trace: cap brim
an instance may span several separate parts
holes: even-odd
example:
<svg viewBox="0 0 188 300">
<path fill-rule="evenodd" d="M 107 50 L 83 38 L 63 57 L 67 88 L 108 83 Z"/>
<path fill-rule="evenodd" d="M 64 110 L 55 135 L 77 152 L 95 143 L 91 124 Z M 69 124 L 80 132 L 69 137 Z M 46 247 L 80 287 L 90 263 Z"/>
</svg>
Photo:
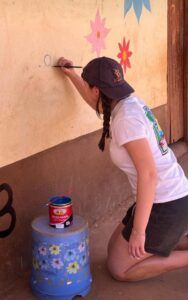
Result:
<svg viewBox="0 0 188 300">
<path fill-rule="evenodd" d="M 134 90 L 125 80 L 124 83 L 115 87 L 100 87 L 100 89 L 105 95 L 111 99 L 118 100 L 122 99 L 130 95 L 130 94 L 134 92 Z"/>
</svg>

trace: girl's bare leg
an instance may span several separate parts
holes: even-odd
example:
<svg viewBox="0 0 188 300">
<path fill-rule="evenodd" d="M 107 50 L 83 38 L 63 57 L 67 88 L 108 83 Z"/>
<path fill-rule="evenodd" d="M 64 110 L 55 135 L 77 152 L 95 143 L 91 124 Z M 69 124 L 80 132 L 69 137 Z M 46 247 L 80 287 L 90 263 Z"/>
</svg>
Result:
<svg viewBox="0 0 188 300">
<path fill-rule="evenodd" d="M 113 233 L 109 242 L 108 249 L 108 261 L 107 259 L 108 268 L 111 274 L 115 279 L 123 281 L 136 281 L 145 279 L 157 276 L 163 273 L 185 267 L 188 267 L 188 236 L 183 236 L 173 252 L 167 257 L 163 257 L 146 253 L 145 257 L 138 261 L 138 260 L 129 256 L 128 249 L 128 243 L 122 236 L 121 232 L 124 226 L 123 224 L 120 224 Z"/>
<path fill-rule="evenodd" d="M 182 268 L 188 267 L 188 250 L 184 250 L 180 251 L 172 251 L 172 253 L 167 257 L 163 257 L 154 255 L 154 256 L 148 258 L 129 269 L 129 270 L 125 271 L 124 276 L 125 281 L 136 281 L 154 277 L 166 272 L 171 271 Z"/>
<path fill-rule="evenodd" d="M 173 250 L 188 250 L 188 234 L 184 235 L 183 235 L 180 240 L 175 249 Z"/>
</svg>

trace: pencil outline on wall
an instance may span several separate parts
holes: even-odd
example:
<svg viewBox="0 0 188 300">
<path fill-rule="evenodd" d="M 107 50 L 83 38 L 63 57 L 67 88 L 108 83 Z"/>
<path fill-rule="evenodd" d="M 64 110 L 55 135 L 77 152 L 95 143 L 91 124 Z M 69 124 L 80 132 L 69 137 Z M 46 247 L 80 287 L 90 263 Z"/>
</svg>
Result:
<svg viewBox="0 0 188 300">
<path fill-rule="evenodd" d="M 52 59 L 51 55 L 47 54 L 44 56 L 44 62 L 45 66 L 49 66 L 48 67 L 52 65 Z"/>
</svg>

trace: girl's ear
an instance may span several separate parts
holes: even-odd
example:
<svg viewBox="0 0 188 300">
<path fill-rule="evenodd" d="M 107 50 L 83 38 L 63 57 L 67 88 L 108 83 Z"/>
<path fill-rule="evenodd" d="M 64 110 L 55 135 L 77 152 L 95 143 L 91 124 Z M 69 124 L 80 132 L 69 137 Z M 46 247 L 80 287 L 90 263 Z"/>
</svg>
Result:
<svg viewBox="0 0 188 300">
<path fill-rule="evenodd" d="M 99 96 L 100 92 L 98 87 L 95 86 L 93 87 L 95 95 L 98 96 Z"/>
</svg>

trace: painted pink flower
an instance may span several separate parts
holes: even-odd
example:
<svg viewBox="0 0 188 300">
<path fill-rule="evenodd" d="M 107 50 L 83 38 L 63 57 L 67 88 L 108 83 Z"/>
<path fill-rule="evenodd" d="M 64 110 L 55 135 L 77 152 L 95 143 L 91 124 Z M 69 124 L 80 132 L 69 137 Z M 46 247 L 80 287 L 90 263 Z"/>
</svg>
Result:
<svg viewBox="0 0 188 300">
<path fill-rule="evenodd" d="M 129 40 L 126 44 L 125 38 L 123 38 L 123 43 L 118 43 L 120 51 L 120 53 L 118 53 L 117 57 L 120 58 L 120 64 L 123 66 L 125 74 L 126 72 L 126 67 L 131 68 L 131 64 L 130 63 L 129 58 L 132 54 L 133 53 L 129 51 L 129 45 L 130 41 Z"/>
<path fill-rule="evenodd" d="M 60 269 L 61 269 L 63 265 L 63 261 L 62 263 L 61 259 L 57 258 L 55 258 L 53 259 L 51 265 L 52 263 L 53 268 Z"/>
<path fill-rule="evenodd" d="M 38 248 L 38 252 L 42 255 L 46 255 L 47 253 L 47 248 L 43 246 L 41 246 Z"/>
<path fill-rule="evenodd" d="M 104 40 L 108 33 L 109 33 L 110 29 L 105 28 L 105 18 L 101 19 L 99 12 L 99 10 L 98 9 L 95 17 L 95 21 L 90 21 L 90 24 L 92 31 L 86 38 L 89 43 L 91 43 L 93 52 L 96 51 L 98 57 L 99 56 L 102 49 L 106 49 L 105 48 Z"/>
<path fill-rule="evenodd" d="M 79 248 L 78 246 L 79 252 L 83 252 L 85 250 L 86 246 L 84 241 L 82 241 L 79 246 Z"/>
</svg>

